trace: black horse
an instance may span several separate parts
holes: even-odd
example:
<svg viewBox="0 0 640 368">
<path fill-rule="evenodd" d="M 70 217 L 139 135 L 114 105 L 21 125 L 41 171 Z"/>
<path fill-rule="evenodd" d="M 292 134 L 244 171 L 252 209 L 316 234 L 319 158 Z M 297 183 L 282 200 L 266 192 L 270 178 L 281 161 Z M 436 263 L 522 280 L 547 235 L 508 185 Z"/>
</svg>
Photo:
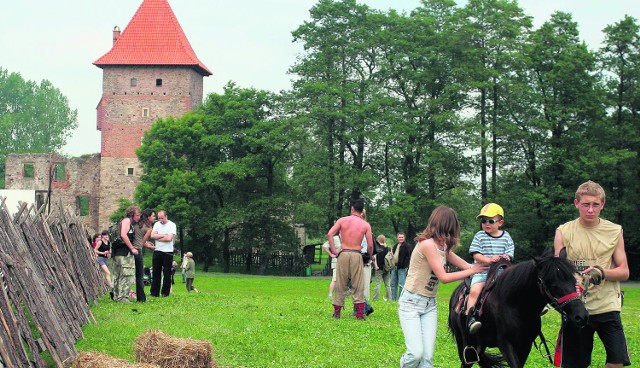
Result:
<svg viewBox="0 0 640 368">
<path fill-rule="evenodd" d="M 462 367 L 470 367 L 476 362 L 482 367 L 494 367 L 503 365 L 505 361 L 511 367 L 523 367 L 527 359 L 534 341 L 541 331 L 541 313 L 547 304 L 551 304 L 564 318 L 580 327 L 587 325 L 588 313 L 576 290 L 575 267 L 565 259 L 548 254 L 531 260 L 506 267 L 500 276 L 496 278 L 491 289 L 489 287 L 492 276 L 501 265 L 497 262 L 490 267 L 485 288 L 489 290 L 481 308 L 481 317 L 482 327 L 476 335 L 469 335 L 466 323 L 464 296 L 466 286 L 464 282 L 456 288 L 450 300 L 449 313 L 449 328 L 456 340 Z M 485 351 L 489 347 L 498 347 L 503 357 L 491 354 Z"/>
</svg>

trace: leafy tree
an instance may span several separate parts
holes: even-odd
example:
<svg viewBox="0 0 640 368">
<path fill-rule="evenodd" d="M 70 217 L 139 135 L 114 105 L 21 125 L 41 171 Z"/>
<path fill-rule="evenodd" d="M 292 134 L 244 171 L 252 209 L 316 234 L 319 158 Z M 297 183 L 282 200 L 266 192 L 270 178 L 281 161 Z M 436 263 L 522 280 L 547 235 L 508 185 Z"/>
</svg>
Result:
<svg viewBox="0 0 640 368">
<path fill-rule="evenodd" d="M 310 133 L 304 146 L 297 149 L 300 155 L 300 164 L 294 166 L 294 175 L 298 181 L 313 184 L 305 193 L 313 192 L 313 195 L 302 196 L 301 206 L 307 211 L 322 215 L 323 221 L 310 227 L 325 230 L 340 216 L 344 214 L 350 200 L 368 195 L 376 182 L 369 160 L 370 150 L 377 146 L 375 139 L 375 124 L 378 120 L 379 87 L 373 77 L 377 67 L 376 48 L 371 37 L 376 25 L 373 12 L 366 5 L 359 5 L 353 0 L 338 1 L 322 0 L 310 10 L 311 20 L 306 22 L 293 32 L 294 41 L 303 43 L 306 52 L 290 70 L 299 77 L 294 83 L 295 98 L 298 102 L 298 112 L 304 116 L 305 129 Z"/>
<path fill-rule="evenodd" d="M 608 191 L 607 215 L 617 222 L 625 225 L 625 240 L 628 254 L 639 259 L 640 222 L 636 215 L 640 209 L 640 188 L 638 184 L 640 176 L 640 27 L 634 17 L 625 16 L 622 20 L 604 29 L 605 38 L 604 45 L 600 50 L 600 63 L 606 88 L 605 94 L 607 99 L 608 117 L 592 131 L 591 140 L 596 143 L 601 159 L 598 171 L 603 173 L 601 181 Z"/>
<path fill-rule="evenodd" d="M 518 64 L 518 57 L 522 52 L 522 46 L 531 26 L 531 17 L 527 16 L 514 0 L 470 0 L 459 13 L 463 18 L 458 36 L 461 42 L 462 70 L 465 85 L 469 92 L 469 101 L 471 109 L 476 112 L 476 116 L 472 121 L 472 132 L 477 132 L 480 136 L 475 139 L 470 137 L 469 141 L 476 141 L 479 152 L 480 186 L 480 197 L 483 202 L 496 195 L 497 189 L 498 169 L 500 165 L 508 165 L 508 158 L 501 160 L 498 154 L 503 145 L 499 143 L 503 136 L 503 132 L 510 124 L 504 110 L 503 105 L 508 94 L 514 70 Z M 491 168 L 491 182 L 489 187 L 488 168 Z"/>
<path fill-rule="evenodd" d="M 381 147 L 383 147 L 378 164 L 381 168 L 383 201 L 395 232 L 404 231 L 411 240 L 423 228 L 432 209 L 451 198 L 452 194 L 465 187 L 465 182 L 459 178 L 469 171 L 468 162 L 463 154 L 463 143 L 460 139 L 461 126 L 455 112 L 463 101 L 455 71 L 457 50 L 453 44 L 454 18 L 454 1 L 434 0 L 425 2 L 409 16 L 392 12 L 386 15 L 383 25 L 377 35 L 376 43 L 380 45 L 381 65 L 378 77 L 389 97 L 385 110 Z"/>
<path fill-rule="evenodd" d="M 0 68 L 0 169 L 1 187 L 4 187 L 4 166 L 6 155 L 10 153 L 40 153 L 55 152 L 61 149 L 72 132 L 77 126 L 77 111 L 69 108 L 67 98 L 48 81 L 44 80 L 38 84 L 36 82 L 24 80 L 19 73 L 10 73 L 4 69 Z"/>
<path fill-rule="evenodd" d="M 240 89 L 229 83 L 223 95 L 211 94 L 199 109 L 178 119 L 169 118 L 157 121 L 145 135 L 142 146 L 136 151 L 145 171 L 135 194 L 139 202 L 148 207 L 168 210 L 170 218 L 182 227 L 189 240 L 190 248 L 200 253 L 206 268 L 221 250 L 223 255 L 224 271 L 229 273 L 229 251 L 232 246 L 238 249 L 256 249 L 267 254 L 276 249 L 298 249 L 289 220 L 290 202 L 285 198 L 288 189 L 283 175 L 291 137 L 295 130 L 287 125 L 289 120 L 280 116 L 275 96 L 267 92 L 250 89 Z M 261 271 L 266 272 L 266 263 L 261 266 Z"/>
</svg>

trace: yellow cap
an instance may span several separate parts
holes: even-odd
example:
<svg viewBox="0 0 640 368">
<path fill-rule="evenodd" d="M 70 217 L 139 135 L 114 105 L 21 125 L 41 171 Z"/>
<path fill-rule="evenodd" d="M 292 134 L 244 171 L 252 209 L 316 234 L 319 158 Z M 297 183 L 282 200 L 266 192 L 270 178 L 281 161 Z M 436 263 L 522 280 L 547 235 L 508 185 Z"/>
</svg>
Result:
<svg viewBox="0 0 640 368">
<path fill-rule="evenodd" d="M 481 213 L 475 218 L 479 219 L 481 217 L 485 217 L 492 218 L 498 215 L 502 216 L 504 219 L 504 213 L 503 208 L 499 205 L 495 203 L 488 203 L 482 208 Z"/>
</svg>

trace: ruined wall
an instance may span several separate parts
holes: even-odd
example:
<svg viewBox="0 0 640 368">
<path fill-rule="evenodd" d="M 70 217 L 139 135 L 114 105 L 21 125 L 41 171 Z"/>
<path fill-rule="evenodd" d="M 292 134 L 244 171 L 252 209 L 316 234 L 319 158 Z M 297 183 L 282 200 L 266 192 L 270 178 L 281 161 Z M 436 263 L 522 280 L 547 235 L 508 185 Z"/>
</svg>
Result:
<svg viewBox="0 0 640 368">
<path fill-rule="evenodd" d="M 69 158 L 56 154 L 9 154 L 6 159 L 5 170 L 5 189 L 27 189 L 36 191 L 35 203 L 41 203 L 46 202 L 46 198 L 49 187 L 50 174 L 52 175 L 51 188 L 51 202 L 56 204 L 61 200 L 64 208 L 70 208 L 80 215 L 78 197 L 89 197 L 88 214 L 81 217 L 92 231 L 98 229 L 98 210 L 100 206 L 99 198 L 100 174 L 100 154 L 85 155 L 80 157 Z M 64 171 L 56 171 L 56 165 L 64 165 Z"/>
<path fill-rule="evenodd" d="M 141 169 L 137 158 L 124 158 L 102 157 L 100 165 L 100 201 L 101 205 L 99 211 L 99 225 L 101 229 L 106 229 L 110 224 L 109 217 L 118 207 L 117 199 L 126 198 L 133 201 L 133 195 L 140 178 Z"/>
</svg>

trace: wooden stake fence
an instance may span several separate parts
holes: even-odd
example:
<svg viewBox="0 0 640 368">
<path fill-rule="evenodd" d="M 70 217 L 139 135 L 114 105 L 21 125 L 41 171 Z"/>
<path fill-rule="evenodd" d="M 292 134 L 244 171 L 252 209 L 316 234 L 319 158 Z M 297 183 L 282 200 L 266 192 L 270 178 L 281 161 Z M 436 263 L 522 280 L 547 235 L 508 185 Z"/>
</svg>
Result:
<svg viewBox="0 0 640 368">
<path fill-rule="evenodd" d="M 84 324 L 95 321 L 88 306 L 97 300 L 100 295 L 108 291 L 108 285 L 98 266 L 95 254 L 88 241 L 84 222 L 69 211 L 64 211 L 60 202 L 48 215 L 24 203 L 12 218 L 5 204 L 5 199 L 0 196 L 0 304 L 0 363 L 8 367 L 48 367 L 39 355 L 45 347 L 58 367 L 67 367 L 77 355 L 74 343 L 83 336 L 81 328 Z M 31 327 L 38 331 L 35 337 Z"/>
</svg>

